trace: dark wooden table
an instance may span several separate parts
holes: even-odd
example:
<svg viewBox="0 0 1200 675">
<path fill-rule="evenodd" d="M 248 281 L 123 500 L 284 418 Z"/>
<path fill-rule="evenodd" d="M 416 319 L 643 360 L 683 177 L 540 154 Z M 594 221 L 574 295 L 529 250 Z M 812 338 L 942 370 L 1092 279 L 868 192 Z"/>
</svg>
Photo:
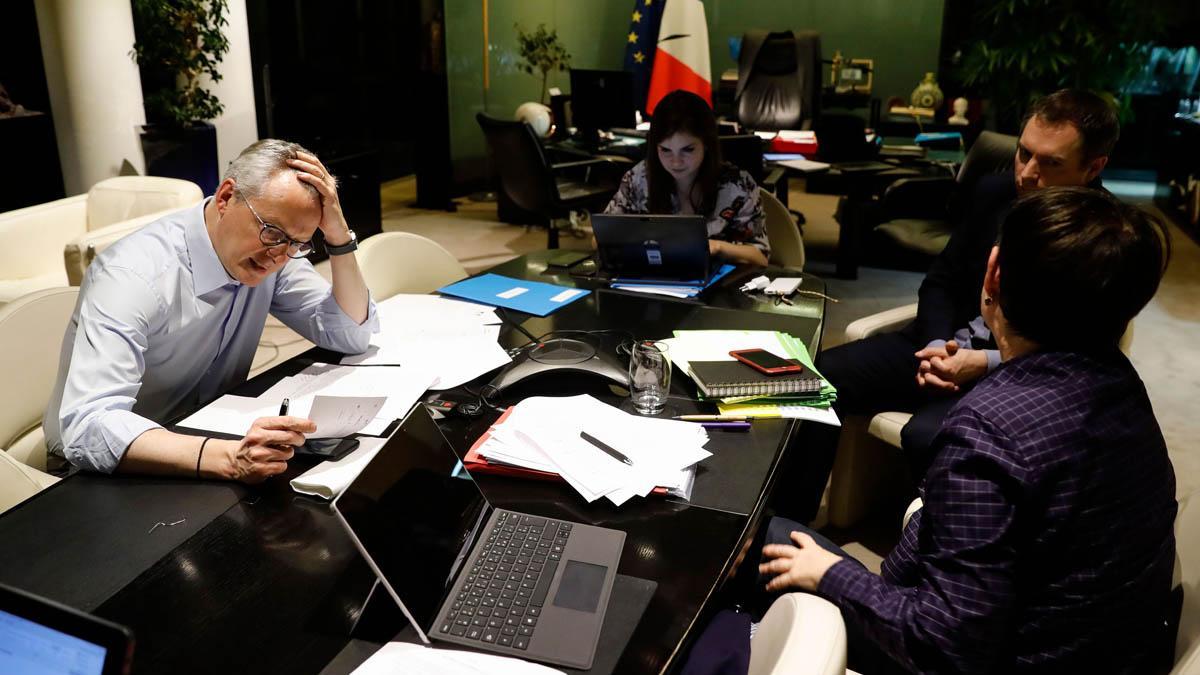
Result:
<svg viewBox="0 0 1200 675">
<path fill-rule="evenodd" d="M 347 671 L 405 626 L 389 602 L 365 602 L 374 579 L 325 502 L 293 493 L 286 481 L 313 465 L 313 459 L 299 458 L 282 477 L 255 487 L 204 481 L 76 474 L 0 517 L 0 581 L 51 597 L 131 627 L 137 636 L 134 673 L 307 673 Z M 711 602 L 757 527 L 796 422 L 789 420 L 758 421 L 749 433 L 713 433 L 708 448 L 715 454 L 700 465 L 691 502 L 670 498 L 637 499 L 618 508 L 603 500 L 588 505 L 565 484 L 480 475 L 478 481 L 492 505 L 620 529 L 628 534 L 618 573 L 655 581 L 658 588 L 615 666 L 615 672 L 658 673 L 678 668 L 691 638 L 713 608 Z M 755 270 L 740 270 L 698 303 L 600 289 L 542 319 L 510 311 L 506 314 L 536 336 L 552 330 L 607 330 L 606 340 L 626 332 L 638 338 L 661 338 L 680 328 L 745 328 L 789 331 L 814 347 L 820 332 L 822 303 L 816 300 L 775 307 L 744 297 L 735 287 Z M 544 376 L 508 390 L 492 401 L 503 406 L 535 393 L 588 393 L 620 406 L 623 394 L 595 378 Z M 460 456 L 499 414 L 491 408 L 476 416 L 450 416 L 439 423 Z M 235 393 L 253 395 L 315 360 L 334 360 L 335 354 L 315 349 L 244 384 Z M 544 274 L 546 254 L 518 258 L 493 272 L 589 287 L 587 278 Z M 712 405 L 695 401 L 693 384 L 676 372 L 667 413 L 710 411 Z M 523 344 L 528 338 L 506 325 L 500 340 L 509 347 Z M 488 375 L 447 395 L 471 397 Z M 811 290 L 824 290 L 819 280 L 811 277 Z"/>
</svg>

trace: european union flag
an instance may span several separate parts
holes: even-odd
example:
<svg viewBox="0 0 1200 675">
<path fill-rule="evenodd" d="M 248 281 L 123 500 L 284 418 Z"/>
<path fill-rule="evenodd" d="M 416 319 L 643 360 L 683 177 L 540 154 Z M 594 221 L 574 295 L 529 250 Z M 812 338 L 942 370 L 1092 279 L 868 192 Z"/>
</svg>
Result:
<svg viewBox="0 0 1200 675">
<path fill-rule="evenodd" d="M 625 48 L 624 69 L 633 72 L 635 100 L 644 115 L 646 101 L 657 44 L 660 24 L 666 0 L 635 0 L 631 20 L 630 29 L 625 38 Z"/>
</svg>

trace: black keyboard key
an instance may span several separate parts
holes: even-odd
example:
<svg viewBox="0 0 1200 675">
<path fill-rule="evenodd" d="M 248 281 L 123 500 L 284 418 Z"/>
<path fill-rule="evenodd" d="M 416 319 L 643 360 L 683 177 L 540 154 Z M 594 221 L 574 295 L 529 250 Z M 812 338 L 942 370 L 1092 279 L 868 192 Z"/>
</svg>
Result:
<svg viewBox="0 0 1200 675">
<path fill-rule="evenodd" d="M 514 616 L 510 616 L 505 619 L 504 624 L 505 626 L 518 627 L 520 624 L 521 618 Z"/>
<path fill-rule="evenodd" d="M 519 630 L 519 634 L 523 636 L 532 636 L 533 632 L 533 627 L 523 626 Z"/>
<path fill-rule="evenodd" d="M 537 625 L 537 617 L 530 616 L 523 617 L 521 625 L 524 627 L 529 627 L 531 628 Z"/>
<path fill-rule="evenodd" d="M 558 565 L 556 561 L 552 560 L 546 564 L 533 595 L 530 604 L 536 606 L 542 606 L 544 602 Z"/>
<path fill-rule="evenodd" d="M 504 646 L 512 646 L 513 642 L 513 636 L 502 635 L 497 639 L 497 644 Z"/>
<path fill-rule="evenodd" d="M 480 606 L 486 608 L 494 607 L 497 603 L 497 599 L 493 598 L 485 597 L 480 602 Z"/>
<path fill-rule="evenodd" d="M 487 628 L 499 629 L 504 625 L 504 621 L 493 617 L 488 619 L 487 624 Z"/>
<path fill-rule="evenodd" d="M 477 609 L 476 614 L 477 616 L 488 617 L 492 615 L 492 609 L 488 607 L 481 607 Z"/>
<path fill-rule="evenodd" d="M 501 634 L 505 636 L 515 636 L 518 630 L 516 626 L 506 626 L 502 629 Z"/>
<path fill-rule="evenodd" d="M 528 608 L 526 607 L 513 607 L 510 612 L 510 616 L 519 619 L 525 614 Z"/>
<path fill-rule="evenodd" d="M 529 526 L 535 526 L 544 527 L 547 522 L 545 518 L 530 516 L 524 516 L 522 519 L 522 525 Z"/>
<path fill-rule="evenodd" d="M 541 607 L 535 606 L 531 606 L 527 608 L 526 615 L 535 617 L 540 616 Z"/>
<path fill-rule="evenodd" d="M 440 633 L 449 633 L 453 626 L 453 622 L 444 622 L 440 628 Z"/>
<path fill-rule="evenodd" d="M 465 635 L 467 629 L 463 626 L 455 625 L 451 630 L 450 634 L 454 636 L 461 637 Z"/>
<path fill-rule="evenodd" d="M 523 580 L 520 584 L 520 588 L 524 589 L 533 590 L 535 589 L 537 585 L 535 581 L 527 580 Z M 513 583 L 512 581 L 507 583 Z"/>
<path fill-rule="evenodd" d="M 453 622 L 459 626 L 470 626 L 471 622 L 471 618 L 466 616 L 460 616 Z"/>
<path fill-rule="evenodd" d="M 524 607 L 528 605 L 528 598 L 519 596 L 512 600 L 513 609 L 519 607 Z"/>
<path fill-rule="evenodd" d="M 495 643 L 498 637 L 498 633 L 493 630 L 489 630 L 484 632 L 482 639 L 483 642 L 488 643 Z"/>
<path fill-rule="evenodd" d="M 472 628 L 467 631 L 466 636 L 468 639 L 477 640 L 481 638 L 483 632 L 482 628 Z"/>
<path fill-rule="evenodd" d="M 559 553 L 554 553 L 552 552 L 549 556 L 549 560 L 554 561 L 560 561 L 561 559 L 561 554 Z"/>
<path fill-rule="evenodd" d="M 522 650 L 527 650 L 529 643 L 529 637 L 520 636 L 514 639 L 513 646 L 514 648 Z"/>
<path fill-rule="evenodd" d="M 506 608 L 502 608 L 498 607 L 494 609 L 492 615 L 493 617 L 502 619 L 508 616 L 509 610 Z"/>
<path fill-rule="evenodd" d="M 486 627 L 488 619 L 484 617 L 476 616 L 471 620 L 471 625 L 477 627 Z"/>
</svg>

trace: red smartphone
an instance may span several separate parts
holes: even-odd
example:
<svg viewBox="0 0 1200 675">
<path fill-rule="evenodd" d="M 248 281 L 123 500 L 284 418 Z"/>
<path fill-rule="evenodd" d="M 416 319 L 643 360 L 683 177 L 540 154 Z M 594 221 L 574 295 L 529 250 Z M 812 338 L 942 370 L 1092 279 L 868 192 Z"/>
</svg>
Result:
<svg viewBox="0 0 1200 675">
<path fill-rule="evenodd" d="M 768 351 L 761 349 L 730 350 L 729 354 L 738 360 L 767 375 L 797 374 L 803 372 L 803 366 L 784 359 Z"/>
</svg>

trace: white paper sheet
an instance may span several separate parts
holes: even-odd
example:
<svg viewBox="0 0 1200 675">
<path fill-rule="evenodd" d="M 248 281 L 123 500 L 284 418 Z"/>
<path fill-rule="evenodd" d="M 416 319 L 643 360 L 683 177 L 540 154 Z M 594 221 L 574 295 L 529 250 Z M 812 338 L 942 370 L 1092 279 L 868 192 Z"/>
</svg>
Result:
<svg viewBox="0 0 1200 675">
<path fill-rule="evenodd" d="M 339 460 L 322 462 L 289 482 L 292 489 L 298 493 L 321 497 L 327 500 L 334 499 L 352 482 L 383 446 L 387 439 L 379 438 L 359 437 L 359 447 Z"/>
<path fill-rule="evenodd" d="M 401 674 L 440 675 L 478 675 L 484 673 L 491 675 L 562 675 L 562 671 L 513 658 L 487 654 L 434 648 L 418 644 L 391 642 L 384 646 L 353 671 L 354 675 L 392 675 Z"/>
<path fill-rule="evenodd" d="M 306 416 L 317 425 L 316 432 L 308 436 L 312 438 L 342 438 L 358 432 L 374 420 L 377 414 L 386 401 L 386 397 L 340 396 L 316 395 Z"/>
</svg>

